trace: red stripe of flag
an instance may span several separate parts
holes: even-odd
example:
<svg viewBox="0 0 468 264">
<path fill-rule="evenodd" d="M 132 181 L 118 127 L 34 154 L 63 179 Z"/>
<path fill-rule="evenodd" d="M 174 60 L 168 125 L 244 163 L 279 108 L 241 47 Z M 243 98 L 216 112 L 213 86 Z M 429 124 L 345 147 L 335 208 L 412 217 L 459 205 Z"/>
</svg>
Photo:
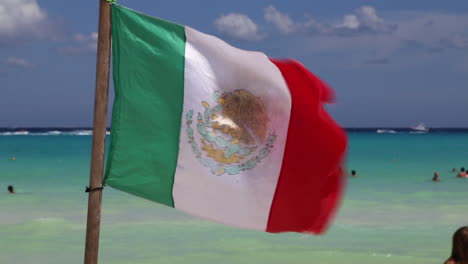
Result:
<svg viewBox="0 0 468 264">
<path fill-rule="evenodd" d="M 292 99 L 292 108 L 283 162 L 267 225 L 267 232 L 285 232 L 289 231 L 315 233 L 319 234 L 324 232 L 332 218 L 339 204 L 344 188 L 344 177 L 342 171 L 342 165 L 347 145 L 346 133 L 336 123 L 324 109 L 323 103 L 333 101 L 333 91 L 323 82 L 298 62 L 293 60 L 271 60 L 281 72 L 289 88 Z"/>
</svg>

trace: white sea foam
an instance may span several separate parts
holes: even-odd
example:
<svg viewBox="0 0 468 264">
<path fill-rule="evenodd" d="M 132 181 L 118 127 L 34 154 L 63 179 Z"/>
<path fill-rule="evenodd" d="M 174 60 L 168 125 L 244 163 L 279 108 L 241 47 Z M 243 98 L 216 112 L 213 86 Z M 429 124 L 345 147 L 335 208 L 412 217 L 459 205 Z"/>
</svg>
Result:
<svg viewBox="0 0 468 264">
<path fill-rule="evenodd" d="M 74 135 L 85 136 L 92 135 L 92 130 L 78 130 L 76 131 L 72 131 L 66 134 L 72 135 Z"/>
<path fill-rule="evenodd" d="M 37 136 L 44 136 L 57 135 L 61 135 L 64 133 L 60 131 L 49 131 L 47 132 L 42 132 L 34 133 L 30 133 L 30 135 Z"/>
<path fill-rule="evenodd" d="M 62 134 L 67 135 L 71 135 L 86 136 L 93 135 L 93 131 L 91 130 L 75 130 L 77 131 L 62 132 Z M 106 131 L 106 135 L 110 135 L 110 132 L 108 131 Z"/>
<path fill-rule="evenodd" d="M 92 130 L 76 130 L 74 131 L 69 131 L 61 132 L 61 135 L 68 135 L 83 136 L 87 136 L 92 135 Z"/>
<path fill-rule="evenodd" d="M 0 132 L 0 136 L 10 136 L 21 135 L 40 136 L 49 136 L 68 135 L 72 135 L 85 136 L 92 135 L 92 130 L 86 130 L 66 131 L 60 131 L 55 130 L 51 131 L 38 132 L 22 131 L 16 131 Z"/>
<path fill-rule="evenodd" d="M 17 131 L 13 132 L 0 132 L 0 135 L 10 136 L 11 135 L 29 135 L 29 132 L 27 131 Z"/>
<path fill-rule="evenodd" d="M 393 134 L 397 133 L 397 131 L 385 129 L 379 129 L 378 128 L 377 133 L 388 133 Z"/>
<path fill-rule="evenodd" d="M 62 135 L 83 136 L 89 136 L 93 134 L 93 130 L 83 130 L 67 131 L 63 131 L 54 130 L 50 131 L 37 132 L 25 131 L 16 131 L 0 132 L 0 136 L 10 136 L 21 135 L 40 136 L 57 136 Z M 106 135 L 110 135 L 110 131 L 106 131 Z"/>
</svg>

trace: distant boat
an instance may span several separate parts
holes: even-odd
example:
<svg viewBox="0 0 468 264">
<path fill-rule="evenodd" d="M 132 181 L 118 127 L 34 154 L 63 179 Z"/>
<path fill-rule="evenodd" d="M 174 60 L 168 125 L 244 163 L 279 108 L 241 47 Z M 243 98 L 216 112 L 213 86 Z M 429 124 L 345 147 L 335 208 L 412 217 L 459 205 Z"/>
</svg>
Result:
<svg viewBox="0 0 468 264">
<path fill-rule="evenodd" d="M 419 125 L 415 127 L 411 127 L 412 130 L 420 132 L 425 132 L 429 131 L 429 128 L 426 127 L 424 123 L 420 123 Z"/>
</svg>

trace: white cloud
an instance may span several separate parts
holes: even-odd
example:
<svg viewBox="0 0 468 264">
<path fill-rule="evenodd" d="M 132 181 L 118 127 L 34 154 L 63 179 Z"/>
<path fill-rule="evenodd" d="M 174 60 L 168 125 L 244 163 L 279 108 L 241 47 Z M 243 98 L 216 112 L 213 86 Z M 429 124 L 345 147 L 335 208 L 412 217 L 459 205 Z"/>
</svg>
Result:
<svg viewBox="0 0 468 264">
<path fill-rule="evenodd" d="M 345 15 L 343 20 L 343 24 L 340 26 L 351 29 L 356 29 L 358 28 L 360 24 L 359 20 L 356 15 Z"/>
<path fill-rule="evenodd" d="M 235 38 L 246 40 L 259 40 L 265 37 L 265 35 L 260 33 L 258 27 L 248 16 L 241 14 L 234 13 L 230 13 L 230 14 L 219 17 L 214 23 L 216 27 L 219 31 L 228 35 Z"/>
<path fill-rule="evenodd" d="M 377 34 L 381 34 L 392 33 L 397 28 L 397 24 L 386 23 L 383 18 L 379 17 L 375 8 L 370 6 L 363 6 L 355 10 L 353 14 L 348 14 L 343 17 L 343 23 L 333 26 L 334 30 L 333 31 L 338 34 L 350 34 L 352 35 L 361 33 Z"/>
<path fill-rule="evenodd" d="M 90 39 L 94 41 L 97 41 L 98 39 L 98 33 L 96 32 L 92 32 L 90 35 Z"/>
<path fill-rule="evenodd" d="M 440 39 L 441 48 L 448 48 L 463 49 L 468 48 L 468 37 L 464 35 L 458 34 L 448 37 Z"/>
<path fill-rule="evenodd" d="M 77 33 L 73 35 L 71 39 L 74 43 L 67 46 L 62 47 L 57 50 L 61 55 L 73 55 L 94 54 L 97 49 L 97 44 L 98 32 L 93 32 L 88 34 Z"/>
<path fill-rule="evenodd" d="M 31 39 L 40 39 L 50 37 L 53 35 L 54 29 L 54 25 L 50 21 L 47 14 L 38 4 L 36 0 L 0 0 L 0 45 L 7 45 Z"/>
<path fill-rule="evenodd" d="M 271 5 L 264 9 L 264 18 L 267 22 L 272 24 L 276 26 L 276 27 L 281 33 L 285 33 L 285 34 L 294 32 L 298 30 L 299 30 L 300 25 L 295 23 L 287 14 L 282 13 L 275 8 L 275 7 Z"/>
<path fill-rule="evenodd" d="M 96 42 L 97 40 L 98 34 L 97 32 L 93 32 L 87 35 L 81 33 L 77 33 L 73 35 L 72 39 L 76 42 L 81 42 L 79 43 L 88 42 Z"/>
<path fill-rule="evenodd" d="M 34 64 L 29 61 L 28 60 L 15 57 L 10 57 L 5 60 L 5 64 L 9 65 L 10 66 L 22 68 L 34 68 L 35 66 Z"/>
<path fill-rule="evenodd" d="M 403 12 L 392 18 L 399 26 L 393 35 L 392 44 L 390 42 L 385 44 L 387 46 L 393 46 L 393 51 L 402 48 L 408 48 L 417 51 L 423 51 L 427 53 L 439 53 L 449 49 L 463 49 L 468 48 L 468 35 L 465 33 L 468 26 L 468 14 L 456 14 L 432 12 Z"/>
<path fill-rule="evenodd" d="M 82 42 L 86 41 L 88 37 L 85 35 L 80 33 L 76 33 L 73 37 L 73 40 L 78 42 Z"/>
<path fill-rule="evenodd" d="M 309 34 L 320 35 L 351 37 L 362 35 L 370 35 L 391 33 L 397 28 L 396 24 L 387 23 L 382 18 L 377 15 L 376 9 L 370 6 L 363 6 L 357 9 L 351 14 L 347 14 L 343 16 L 342 22 L 336 23 L 331 23 L 324 21 L 318 21 L 310 16 L 305 22 L 296 22 L 287 15 L 278 10 L 274 6 L 270 6 L 264 9 L 264 15 L 265 21 L 275 26 L 280 33 L 286 34 L 296 32 L 300 32 Z"/>
<path fill-rule="evenodd" d="M 62 47 L 57 50 L 59 54 L 64 55 L 77 55 L 94 54 L 96 51 L 96 44 L 86 44 L 88 45 L 80 46 L 68 46 Z"/>
<path fill-rule="evenodd" d="M 307 56 L 323 54 L 334 54 L 340 57 L 342 62 L 339 66 L 349 69 L 354 67 L 360 68 L 364 65 L 366 69 L 375 65 L 388 65 L 384 67 L 399 67 L 407 69 L 433 62 L 432 60 L 443 58 L 439 55 L 445 51 L 452 51 L 451 55 L 466 58 L 465 54 L 468 49 L 468 35 L 466 31 L 468 27 L 468 14 L 440 12 L 392 11 L 383 14 L 384 24 L 395 26 L 391 33 L 383 34 L 358 34 L 350 35 L 313 33 L 312 29 L 306 32 L 298 32 L 297 41 L 293 42 L 285 42 L 288 47 L 288 52 L 287 56 L 294 57 Z M 348 27 L 354 28 L 362 26 L 353 25 L 353 20 L 348 20 Z M 329 62 L 332 68 L 338 65 L 334 62 Z M 345 18 L 334 25 L 344 24 Z M 322 25 L 315 21 L 316 25 Z M 380 21 L 373 19 L 378 23 Z"/>
</svg>

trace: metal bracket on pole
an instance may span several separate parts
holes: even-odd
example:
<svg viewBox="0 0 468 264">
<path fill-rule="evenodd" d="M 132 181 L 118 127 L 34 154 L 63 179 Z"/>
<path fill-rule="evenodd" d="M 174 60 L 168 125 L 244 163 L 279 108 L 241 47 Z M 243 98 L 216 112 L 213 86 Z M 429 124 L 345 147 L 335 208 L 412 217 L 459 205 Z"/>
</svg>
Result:
<svg viewBox="0 0 468 264">
<path fill-rule="evenodd" d="M 98 187 L 92 187 L 94 188 L 87 186 L 86 185 L 85 192 L 87 193 L 99 190 L 103 190 L 104 187 L 102 185 Z"/>
</svg>

